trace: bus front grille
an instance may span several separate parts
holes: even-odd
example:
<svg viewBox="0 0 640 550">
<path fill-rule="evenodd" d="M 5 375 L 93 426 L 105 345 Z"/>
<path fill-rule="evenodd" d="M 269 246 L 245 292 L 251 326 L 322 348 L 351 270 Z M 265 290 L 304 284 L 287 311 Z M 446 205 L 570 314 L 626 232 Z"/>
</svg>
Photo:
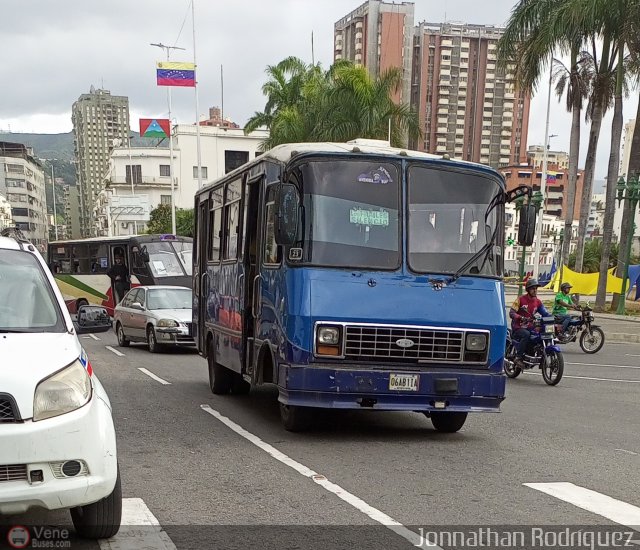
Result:
<svg viewBox="0 0 640 550">
<path fill-rule="evenodd" d="M 345 357 L 351 359 L 368 361 L 383 360 L 405 362 L 459 363 L 463 361 L 464 343 L 464 331 L 388 326 L 360 325 L 346 325 L 345 330 Z"/>
</svg>

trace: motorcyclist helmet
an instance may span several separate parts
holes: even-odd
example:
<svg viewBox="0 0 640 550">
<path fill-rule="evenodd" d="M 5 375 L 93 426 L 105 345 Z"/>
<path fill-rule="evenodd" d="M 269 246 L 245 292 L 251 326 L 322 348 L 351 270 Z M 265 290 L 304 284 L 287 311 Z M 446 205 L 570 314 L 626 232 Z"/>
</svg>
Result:
<svg viewBox="0 0 640 550">
<path fill-rule="evenodd" d="M 532 278 L 528 280 L 525 286 L 525 288 L 527 291 L 531 288 L 538 288 L 541 286 L 538 282 L 537 279 Z"/>
<path fill-rule="evenodd" d="M 560 288 L 562 292 L 569 292 L 569 291 L 572 287 L 571 283 L 565 282 L 561 284 Z"/>
</svg>

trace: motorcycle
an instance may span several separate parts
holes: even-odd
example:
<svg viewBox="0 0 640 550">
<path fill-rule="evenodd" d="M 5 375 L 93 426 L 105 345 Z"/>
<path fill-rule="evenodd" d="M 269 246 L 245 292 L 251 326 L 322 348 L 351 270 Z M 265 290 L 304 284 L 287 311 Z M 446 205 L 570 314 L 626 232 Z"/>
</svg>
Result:
<svg viewBox="0 0 640 550">
<path fill-rule="evenodd" d="M 588 354 L 595 354 L 603 347 L 605 340 L 605 336 L 603 331 L 599 326 L 592 324 L 594 320 L 594 316 L 591 308 L 588 305 L 581 308 L 581 316 L 572 315 L 570 324 L 565 333 L 562 329 L 562 325 L 557 318 L 556 323 L 556 338 L 559 344 L 565 344 L 576 341 L 579 333 L 579 344 L 582 350 Z"/>
<path fill-rule="evenodd" d="M 558 384 L 563 376 L 564 366 L 564 360 L 561 350 L 555 343 L 555 317 L 542 317 L 537 313 L 534 318 L 530 345 L 524 357 L 524 368 L 515 364 L 518 342 L 513 339 L 511 330 L 508 330 L 505 357 L 503 365 L 504 371 L 507 377 L 515 379 L 521 374 L 523 369 L 527 370 L 537 368 L 541 368 L 544 381 L 549 385 L 554 386 Z"/>
</svg>

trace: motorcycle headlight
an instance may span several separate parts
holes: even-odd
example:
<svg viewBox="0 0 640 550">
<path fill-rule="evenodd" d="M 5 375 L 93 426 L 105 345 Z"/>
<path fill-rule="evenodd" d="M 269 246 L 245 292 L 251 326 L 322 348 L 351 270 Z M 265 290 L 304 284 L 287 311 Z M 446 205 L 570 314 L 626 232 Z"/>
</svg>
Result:
<svg viewBox="0 0 640 550">
<path fill-rule="evenodd" d="M 158 321 L 157 326 L 161 328 L 174 327 L 178 327 L 179 325 L 180 324 L 176 321 L 171 319 L 162 319 Z"/>
<path fill-rule="evenodd" d="M 76 410 L 88 403 L 91 398 L 92 392 L 90 377 L 81 362 L 77 360 L 67 368 L 40 382 L 36 388 L 34 397 L 33 420 L 38 421 L 57 416 Z"/>
<path fill-rule="evenodd" d="M 545 325 L 545 333 L 548 334 L 553 334 L 555 333 L 555 329 L 554 325 L 550 324 L 546 324 L 548 325 Z"/>
</svg>

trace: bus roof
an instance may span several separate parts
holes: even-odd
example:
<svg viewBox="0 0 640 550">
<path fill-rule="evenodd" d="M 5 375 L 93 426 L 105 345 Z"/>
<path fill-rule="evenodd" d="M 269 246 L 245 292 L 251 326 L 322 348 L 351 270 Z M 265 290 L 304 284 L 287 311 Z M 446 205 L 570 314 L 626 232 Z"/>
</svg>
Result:
<svg viewBox="0 0 640 550">
<path fill-rule="evenodd" d="M 298 156 L 314 154 L 360 154 L 377 155 L 400 159 L 410 159 L 435 161 L 439 164 L 470 168 L 480 170 L 503 179 L 500 173 L 490 166 L 458 159 L 450 159 L 445 156 L 407 149 L 390 147 L 386 141 L 369 139 L 356 139 L 345 143 L 319 142 L 310 142 L 286 144 L 279 145 L 265 152 L 260 156 L 234 170 L 230 173 L 206 184 L 196 195 L 207 192 L 211 186 L 224 179 L 232 178 L 237 174 L 242 172 L 266 159 L 271 159 L 281 163 L 287 163 Z"/>
<path fill-rule="evenodd" d="M 182 236 L 170 236 L 171 238 L 167 235 L 156 234 L 152 235 L 144 234 L 146 235 L 132 235 L 113 237 L 99 237 L 79 239 L 73 239 L 62 241 L 53 241 L 49 242 L 49 245 L 61 245 L 77 243 L 78 244 L 103 243 L 124 243 L 129 241 L 134 238 L 144 242 L 177 241 L 191 242 L 194 240 L 190 237 Z"/>
</svg>

